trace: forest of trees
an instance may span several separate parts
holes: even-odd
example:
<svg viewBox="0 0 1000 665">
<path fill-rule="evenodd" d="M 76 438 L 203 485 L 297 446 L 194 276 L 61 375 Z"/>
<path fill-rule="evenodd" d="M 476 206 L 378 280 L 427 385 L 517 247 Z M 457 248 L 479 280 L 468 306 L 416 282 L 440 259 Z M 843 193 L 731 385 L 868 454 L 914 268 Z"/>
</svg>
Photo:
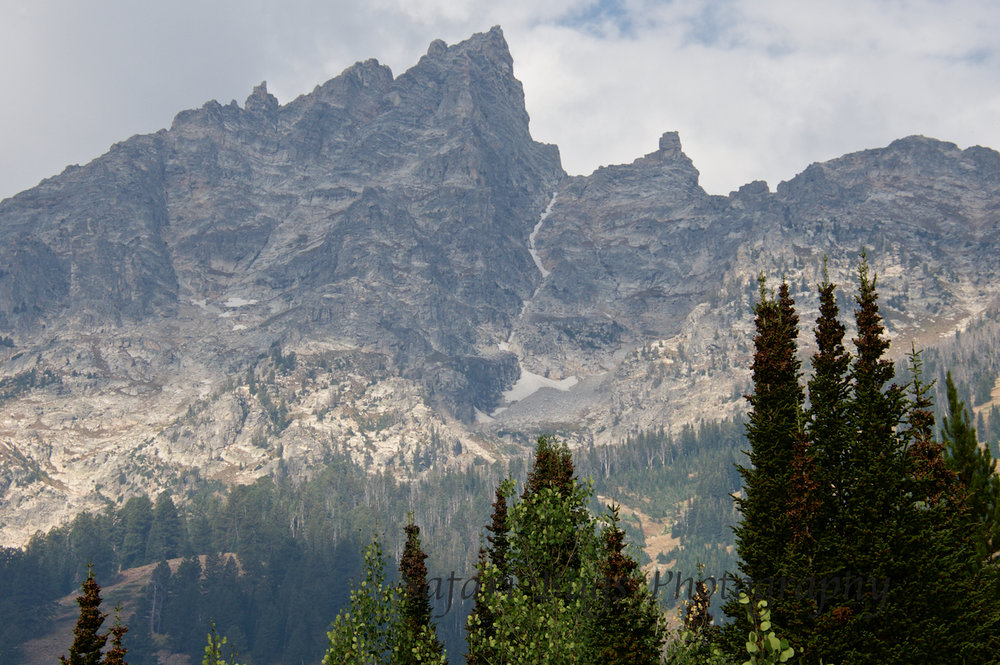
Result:
<svg viewBox="0 0 1000 665">
<path fill-rule="evenodd" d="M 58 597 L 81 585 L 92 613 L 95 579 L 110 580 L 129 566 L 156 565 L 130 616 L 123 647 L 121 622 L 97 637 L 113 643 L 98 660 L 78 660 L 84 647 L 71 647 L 67 662 L 154 663 L 159 649 L 186 654 L 191 662 L 221 663 L 226 639 L 247 663 L 501 663 L 996 663 L 1000 652 L 1000 484 L 989 449 L 980 448 L 973 419 L 951 375 L 946 373 L 939 421 L 920 353 L 912 352 L 904 380 L 897 380 L 878 308 L 876 281 L 862 260 L 855 299 L 856 336 L 848 352 L 834 284 L 823 282 L 808 381 L 798 359 L 798 316 L 785 284 L 772 294 L 762 280 L 755 322 L 753 378 L 748 419 L 687 427 L 676 438 L 659 431 L 638 433 L 616 448 L 579 448 L 574 455 L 553 436 L 540 436 L 530 462 L 472 468 L 405 485 L 364 471 L 339 455 L 305 484 L 266 480 L 227 492 L 205 484 L 176 505 L 172 496 L 137 497 L 97 515 L 86 514 L 21 548 L 0 551 L 0 663 L 18 662 L 17 646 L 44 626 Z M 668 629 L 670 594 L 651 586 L 640 570 L 642 531 L 632 530 L 615 505 L 599 505 L 596 495 L 625 497 L 651 516 L 669 518 L 682 546 L 667 555 L 686 574 L 702 568 L 714 578 L 697 583 L 677 629 Z M 474 593 L 443 599 L 427 570 L 474 573 Z M 718 582 L 731 581 L 726 599 Z"/>
<path fill-rule="evenodd" d="M 99 514 L 82 513 L 70 524 L 33 539 L 25 548 L 0 548 L 0 665 L 21 663 L 18 646 L 49 627 L 56 600 L 80 588 L 91 562 L 95 576 L 105 587 L 118 579 L 121 570 L 173 560 L 172 567 L 159 564 L 141 598 L 123 600 L 132 629 L 128 636 L 131 664 L 154 663 L 154 652 L 162 646 L 193 656 L 201 654 L 210 621 L 238 648 L 244 661 L 264 665 L 296 654 L 313 661 L 324 651 L 330 618 L 347 600 L 350 581 L 362 573 L 361 548 L 375 524 L 385 533 L 384 546 L 393 560 L 401 550 L 404 519 L 411 507 L 417 509 L 429 566 L 438 575 L 447 570 L 467 578 L 474 568 L 481 529 L 490 517 L 490 497 L 501 478 L 525 479 L 531 459 L 431 473 L 424 479 L 408 485 L 366 470 L 343 455 L 333 455 L 309 481 L 295 485 L 280 478 L 225 490 L 207 482 L 182 496 L 134 497 Z M 592 478 L 596 495 L 621 498 L 657 518 L 670 517 L 683 546 L 658 563 L 693 572 L 699 560 L 715 572 L 735 567 L 730 527 L 736 520 L 729 494 L 740 487 L 734 464 L 746 443 L 741 420 L 683 428 L 676 438 L 660 430 L 637 434 L 614 448 L 586 447 L 574 451 L 578 476 Z M 452 656 L 464 653 L 465 619 L 472 602 L 457 595 L 449 608 L 447 599 L 434 597 L 439 633 Z M 294 628 L 273 641 L 255 640 L 257 624 L 268 619 Z M 624 518 L 621 525 L 631 543 L 643 544 L 640 526 Z M 296 584 L 300 579 L 319 580 L 304 598 Z M 257 557 L 261 563 L 244 568 L 236 564 L 242 558 Z M 600 513 L 604 506 L 591 498 L 590 510 Z M 298 617 L 303 602 L 316 609 Z M 680 514 L 677 503 L 695 497 Z M 674 604 L 673 596 L 661 595 L 662 602 Z"/>
</svg>

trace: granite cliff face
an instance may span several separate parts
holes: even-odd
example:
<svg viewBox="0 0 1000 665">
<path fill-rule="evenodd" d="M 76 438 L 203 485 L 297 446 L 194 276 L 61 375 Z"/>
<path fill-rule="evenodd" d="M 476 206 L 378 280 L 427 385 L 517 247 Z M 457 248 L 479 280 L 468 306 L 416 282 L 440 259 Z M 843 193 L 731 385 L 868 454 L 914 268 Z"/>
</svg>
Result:
<svg viewBox="0 0 1000 665">
<path fill-rule="evenodd" d="M 213 103 L 178 114 L 169 130 L 128 139 L 86 166 L 73 167 L 0 205 L 0 542 L 12 544 L 87 507 L 203 477 L 241 483 L 265 473 L 305 474 L 331 450 L 346 449 L 360 461 L 408 477 L 436 464 L 466 464 L 510 454 L 537 430 L 556 430 L 576 441 L 615 442 L 631 430 L 735 413 L 748 375 L 750 310 L 759 271 L 788 279 L 802 305 L 805 331 L 824 254 L 834 278 L 845 284 L 864 246 L 878 269 L 886 314 L 895 338 L 930 344 L 995 306 L 1000 288 L 1000 154 L 917 137 L 812 166 L 773 192 L 754 182 L 725 197 L 706 194 L 675 133 L 664 134 L 656 151 L 629 164 L 602 168 L 587 177 L 566 177 L 555 147 L 532 141 L 519 82 L 501 32 L 497 28 L 451 47 L 435 41 L 417 65 L 398 77 L 371 59 L 283 106 L 260 84 L 242 105 Z"/>
</svg>

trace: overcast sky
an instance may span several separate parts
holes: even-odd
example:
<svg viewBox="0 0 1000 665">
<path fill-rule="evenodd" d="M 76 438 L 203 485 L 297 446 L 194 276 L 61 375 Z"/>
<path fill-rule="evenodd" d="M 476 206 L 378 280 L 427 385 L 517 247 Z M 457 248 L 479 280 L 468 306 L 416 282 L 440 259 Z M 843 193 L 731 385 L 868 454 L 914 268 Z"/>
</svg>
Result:
<svg viewBox="0 0 1000 665">
<path fill-rule="evenodd" d="M 513 54 L 516 75 L 523 83 L 534 139 L 559 145 L 565 170 L 583 175 L 604 164 L 628 162 L 655 149 L 661 133 L 676 129 L 708 192 L 724 194 L 754 179 L 766 179 L 772 188 L 813 163 L 917 133 L 968 146 L 1000 147 L 1000 6 L 995 0 L 844 1 L 574 0 L 367 0 L 284 0 L 280 3 L 257 0 L 0 0 L 0 199 L 12 195 L 74 163 L 86 163 L 127 137 L 168 127 L 175 113 L 211 100 L 242 102 L 261 79 L 283 104 L 359 61 L 374 57 L 400 74 L 415 63 L 435 37 L 453 43 L 500 24 Z"/>
</svg>

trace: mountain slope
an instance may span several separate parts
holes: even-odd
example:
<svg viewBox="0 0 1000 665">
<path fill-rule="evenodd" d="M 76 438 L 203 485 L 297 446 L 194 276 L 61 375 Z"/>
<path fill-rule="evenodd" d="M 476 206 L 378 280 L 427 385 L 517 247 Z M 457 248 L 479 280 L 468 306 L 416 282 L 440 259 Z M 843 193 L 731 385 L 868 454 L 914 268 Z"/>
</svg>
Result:
<svg viewBox="0 0 1000 665">
<path fill-rule="evenodd" d="M 725 197 L 706 194 L 675 133 L 664 134 L 656 151 L 629 164 L 603 168 L 586 177 L 566 177 L 556 148 L 532 141 L 522 90 L 500 29 L 451 46 L 437 40 L 413 68 L 397 77 L 371 59 L 283 106 L 260 84 L 242 106 L 213 103 L 178 114 L 169 130 L 129 139 L 98 158 L 0 203 L 0 540 L 14 544 L 80 510 L 140 492 L 212 479 L 231 484 L 272 472 L 304 477 L 332 450 L 346 449 L 359 461 L 409 478 L 437 464 L 468 464 L 514 454 L 538 430 L 554 430 L 576 441 L 615 442 L 639 428 L 725 416 L 740 410 L 749 361 L 750 309 L 760 271 L 791 281 L 807 329 L 824 254 L 835 281 L 847 282 L 863 246 L 871 253 L 897 349 L 936 342 L 996 304 L 1000 231 L 1000 154 L 917 137 L 814 165 L 773 192 L 754 182 Z"/>
</svg>

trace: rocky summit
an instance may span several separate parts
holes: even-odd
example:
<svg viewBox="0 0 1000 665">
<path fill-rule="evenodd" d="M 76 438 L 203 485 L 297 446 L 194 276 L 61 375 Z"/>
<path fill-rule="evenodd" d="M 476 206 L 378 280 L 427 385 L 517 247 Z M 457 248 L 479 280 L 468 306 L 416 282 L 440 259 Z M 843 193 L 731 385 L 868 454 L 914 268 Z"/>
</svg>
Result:
<svg viewBox="0 0 1000 665">
<path fill-rule="evenodd" d="M 656 150 L 630 164 L 605 167 L 584 178 L 566 176 L 556 147 L 532 140 L 521 87 L 501 30 L 495 28 L 452 47 L 436 40 L 414 67 L 398 76 L 371 59 L 282 106 L 261 83 L 241 105 L 213 102 L 178 114 L 169 129 L 128 139 L 85 166 L 75 166 L 0 204 L 0 545 L 16 544 L 82 510 L 206 478 L 234 484 L 275 472 L 303 478 L 334 450 L 406 479 L 439 465 L 465 465 L 512 455 L 538 431 L 555 431 L 577 443 L 614 444 L 631 431 L 735 414 L 742 409 L 750 355 L 751 308 L 761 272 L 790 281 L 808 331 L 813 289 L 827 256 L 831 277 L 850 288 L 852 271 L 865 247 L 878 274 L 884 311 L 898 350 L 933 343 L 995 308 L 1000 290 L 1000 154 L 916 136 L 810 167 L 773 191 L 759 181 L 725 197 L 705 193 L 676 133 L 664 133 Z"/>
</svg>

